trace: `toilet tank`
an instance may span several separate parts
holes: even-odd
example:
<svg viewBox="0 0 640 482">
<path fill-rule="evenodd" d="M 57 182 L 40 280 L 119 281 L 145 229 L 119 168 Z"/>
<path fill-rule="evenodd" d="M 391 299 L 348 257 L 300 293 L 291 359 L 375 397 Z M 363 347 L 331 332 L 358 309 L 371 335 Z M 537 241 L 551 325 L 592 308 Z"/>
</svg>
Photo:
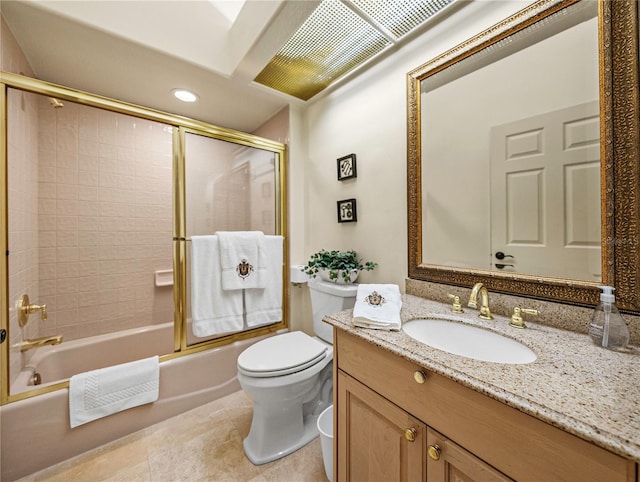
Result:
<svg viewBox="0 0 640 482">
<path fill-rule="evenodd" d="M 329 343 L 333 344 L 333 327 L 322 321 L 324 316 L 342 311 L 354 307 L 357 290 L 357 284 L 351 284 L 347 285 L 313 279 L 308 282 L 310 292 L 313 316 L 313 328 L 316 335 L 320 338 Z"/>
</svg>

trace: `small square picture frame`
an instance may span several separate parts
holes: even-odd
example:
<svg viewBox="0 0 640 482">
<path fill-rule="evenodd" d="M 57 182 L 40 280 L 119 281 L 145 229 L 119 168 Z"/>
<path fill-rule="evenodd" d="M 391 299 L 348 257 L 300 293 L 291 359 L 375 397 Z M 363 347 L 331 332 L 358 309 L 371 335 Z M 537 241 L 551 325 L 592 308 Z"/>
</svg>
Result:
<svg viewBox="0 0 640 482">
<path fill-rule="evenodd" d="M 347 199 L 345 200 L 337 201 L 337 215 L 338 223 L 357 222 L 357 206 L 356 199 Z"/>
<path fill-rule="evenodd" d="M 337 177 L 338 181 L 343 181 L 349 179 L 356 178 L 357 174 L 356 155 L 354 153 L 341 157 L 337 159 Z"/>
</svg>

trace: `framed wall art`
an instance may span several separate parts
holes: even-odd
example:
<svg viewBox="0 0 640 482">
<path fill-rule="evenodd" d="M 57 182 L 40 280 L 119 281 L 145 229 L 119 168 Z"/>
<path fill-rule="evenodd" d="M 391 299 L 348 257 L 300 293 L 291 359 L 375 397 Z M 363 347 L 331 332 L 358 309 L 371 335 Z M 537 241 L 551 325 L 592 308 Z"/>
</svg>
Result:
<svg viewBox="0 0 640 482">
<path fill-rule="evenodd" d="M 341 181 L 357 177 L 356 160 L 356 154 L 350 154 L 348 155 L 337 159 L 337 179 Z"/>
<path fill-rule="evenodd" d="M 337 215 L 339 223 L 353 222 L 357 222 L 357 210 L 356 199 L 349 199 L 345 200 L 337 201 Z"/>
</svg>

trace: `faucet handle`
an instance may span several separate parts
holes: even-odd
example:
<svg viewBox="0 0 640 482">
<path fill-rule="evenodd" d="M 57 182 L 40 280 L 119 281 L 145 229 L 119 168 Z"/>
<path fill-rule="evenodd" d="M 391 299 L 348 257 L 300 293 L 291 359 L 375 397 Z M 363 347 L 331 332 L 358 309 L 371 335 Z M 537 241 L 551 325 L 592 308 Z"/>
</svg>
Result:
<svg viewBox="0 0 640 482">
<path fill-rule="evenodd" d="M 452 309 L 451 307 L 452 312 L 457 313 L 461 313 L 465 312 L 463 311 L 459 296 L 451 294 L 448 294 L 447 297 L 453 300 L 452 305 Z"/>
<path fill-rule="evenodd" d="M 41 310 L 41 320 L 43 321 L 47 321 L 48 317 L 47 308 L 46 304 L 42 304 L 44 305 L 37 305 L 38 307 L 37 309 Z"/>
<path fill-rule="evenodd" d="M 41 320 L 46 321 L 48 317 L 46 304 L 40 305 L 35 304 L 31 304 L 28 295 L 24 294 L 17 302 L 18 316 L 19 325 L 23 328 L 26 324 L 30 315 L 38 311 L 41 311 Z"/>
<path fill-rule="evenodd" d="M 526 325 L 522 316 L 522 313 L 528 314 L 536 316 L 541 312 L 535 309 L 531 309 L 515 307 L 513 315 L 511 317 L 511 321 L 509 325 L 516 328 L 526 328 Z"/>
</svg>

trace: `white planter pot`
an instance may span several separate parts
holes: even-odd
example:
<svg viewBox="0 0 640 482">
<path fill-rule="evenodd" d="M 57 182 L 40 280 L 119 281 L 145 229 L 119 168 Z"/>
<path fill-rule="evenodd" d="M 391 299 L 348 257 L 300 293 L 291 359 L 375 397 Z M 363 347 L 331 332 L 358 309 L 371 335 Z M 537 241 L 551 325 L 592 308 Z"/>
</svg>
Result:
<svg viewBox="0 0 640 482">
<path fill-rule="evenodd" d="M 332 282 L 338 284 L 351 284 L 355 282 L 359 274 L 359 270 L 351 270 L 349 273 L 349 281 L 347 282 L 343 277 L 343 270 L 338 270 L 338 277 L 335 279 L 330 279 L 329 270 L 325 269 L 319 269 L 318 274 L 321 280 L 326 281 Z"/>
</svg>

